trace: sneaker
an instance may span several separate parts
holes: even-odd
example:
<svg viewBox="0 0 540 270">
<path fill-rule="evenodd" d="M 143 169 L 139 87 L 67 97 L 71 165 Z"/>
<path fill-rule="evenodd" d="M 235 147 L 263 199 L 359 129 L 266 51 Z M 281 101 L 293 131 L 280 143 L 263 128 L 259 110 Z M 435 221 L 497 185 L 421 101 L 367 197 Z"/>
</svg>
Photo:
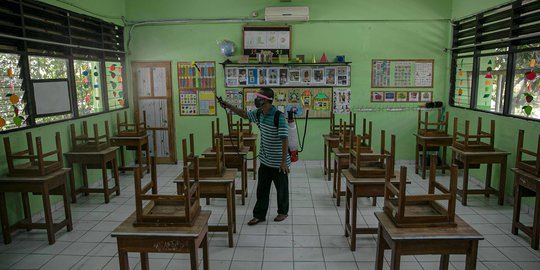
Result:
<svg viewBox="0 0 540 270">
<path fill-rule="evenodd" d="M 274 221 L 279 222 L 283 221 L 284 220 L 289 216 L 285 214 L 278 214 L 274 219 Z"/>
<path fill-rule="evenodd" d="M 247 224 L 250 225 L 255 225 L 261 222 L 264 222 L 265 220 L 266 219 L 262 219 L 255 218 L 251 219 Z"/>
</svg>

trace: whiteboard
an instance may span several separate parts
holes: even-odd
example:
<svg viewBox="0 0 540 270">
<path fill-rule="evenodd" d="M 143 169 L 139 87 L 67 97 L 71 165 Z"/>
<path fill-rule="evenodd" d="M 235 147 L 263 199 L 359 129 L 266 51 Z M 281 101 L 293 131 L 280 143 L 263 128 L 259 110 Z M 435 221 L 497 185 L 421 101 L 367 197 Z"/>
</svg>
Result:
<svg viewBox="0 0 540 270">
<path fill-rule="evenodd" d="M 36 106 L 36 114 L 39 115 L 56 114 L 66 112 L 71 112 L 71 104 L 69 94 L 68 80 L 61 81 L 33 81 L 34 98 Z"/>
</svg>

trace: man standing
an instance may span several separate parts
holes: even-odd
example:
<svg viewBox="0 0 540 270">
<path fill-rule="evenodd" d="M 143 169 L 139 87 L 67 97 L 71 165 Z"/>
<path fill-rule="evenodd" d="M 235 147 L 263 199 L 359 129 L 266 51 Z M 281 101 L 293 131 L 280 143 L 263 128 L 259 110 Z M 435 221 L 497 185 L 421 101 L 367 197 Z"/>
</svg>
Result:
<svg viewBox="0 0 540 270">
<path fill-rule="evenodd" d="M 285 220 L 288 215 L 289 204 L 288 185 L 288 177 L 290 162 L 290 157 L 288 151 L 288 130 L 284 115 L 275 108 L 272 104 L 274 97 L 274 92 L 271 88 L 263 87 L 256 94 L 255 104 L 256 109 L 247 112 L 241 109 L 237 108 L 226 102 L 222 102 L 221 106 L 252 122 L 257 124 L 261 132 L 261 141 L 259 155 L 260 165 L 258 172 L 257 201 L 253 211 L 253 217 L 248 223 L 248 225 L 254 225 L 265 220 L 269 205 L 269 198 L 272 181 L 274 183 L 277 193 L 278 214 L 273 221 L 279 222 Z"/>
</svg>

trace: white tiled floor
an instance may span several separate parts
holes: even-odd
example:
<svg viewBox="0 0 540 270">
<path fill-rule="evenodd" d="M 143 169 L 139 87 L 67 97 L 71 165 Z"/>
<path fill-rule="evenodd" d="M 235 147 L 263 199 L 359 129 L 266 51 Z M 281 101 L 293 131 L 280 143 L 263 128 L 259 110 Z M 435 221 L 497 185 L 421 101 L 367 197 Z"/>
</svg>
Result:
<svg viewBox="0 0 540 270">
<path fill-rule="evenodd" d="M 235 237 L 235 247 L 228 249 L 226 233 L 210 233 L 210 269 L 284 270 L 355 269 L 374 269 L 376 239 L 374 235 L 358 235 L 357 251 L 349 251 L 347 239 L 343 235 L 344 206 L 336 207 L 330 192 L 332 182 L 327 182 L 322 172 L 322 162 L 318 161 L 294 163 L 290 177 L 290 211 L 288 219 L 280 223 L 271 221 L 276 214 L 275 192 L 272 195 L 268 221 L 252 227 L 245 224 L 251 217 L 251 212 L 255 203 L 255 183 L 249 174 L 249 197 L 244 207 L 237 198 L 237 233 Z M 119 269 L 119 263 L 116 254 L 116 241 L 108 234 L 134 211 L 134 196 L 132 174 L 121 174 L 121 196 L 113 196 L 109 204 L 103 204 L 103 196 L 94 194 L 88 197 L 80 197 L 78 203 L 72 205 L 74 228 L 73 232 L 60 231 L 57 235 L 57 243 L 48 246 L 44 230 L 20 231 L 14 235 L 12 245 L 0 245 L 0 269 Z M 472 195 L 467 208 L 457 204 L 457 213 L 484 235 L 485 240 L 481 241 L 478 254 L 478 269 L 540 269 L 540 252 L 530 248 L 529 238 L 522 234 L 515 236 L 510 233 L 512 212 L 512 207 L 508 204 L 502 207 L 497 205 L 495 196 L 488 198 Z M 189 269 L 189 257 L 184 254 L 150 254 L 150 269 Z M 439 255 L 403 256 L 401 269 L 438 269 Z M 158 171 L 159 193 L 175 193 L 176 187 L 171 181 L 180 171 L 180 166 L 160 165 Z M 378 200 L 378 206 L 374 208 L 366 197 L 359 200 L 359 222 L 374 227 L 378 223 L 372 213 L 381 210 L 382 199 Z M 226 223 L 225 200 L 213 199 L 211 205 L 203 207 L 212 211 L 210 223 Z M 413 174 L 413 168 L 409 167 L 409 177 L 413 183 L 407 189 L 412 193 L 424 193 L 428 182 Z M 451 269 L 464 269 L 464 256 L 451 256 Z M 134 269 L 140 269 L 138 254 L 130 254 L 130 266 Z M 523 215 L 522 219 L 532 221 L 531 215 Z M 56 211 L 54 215 L 61 219 L 62 211 Z"/>
</svg>

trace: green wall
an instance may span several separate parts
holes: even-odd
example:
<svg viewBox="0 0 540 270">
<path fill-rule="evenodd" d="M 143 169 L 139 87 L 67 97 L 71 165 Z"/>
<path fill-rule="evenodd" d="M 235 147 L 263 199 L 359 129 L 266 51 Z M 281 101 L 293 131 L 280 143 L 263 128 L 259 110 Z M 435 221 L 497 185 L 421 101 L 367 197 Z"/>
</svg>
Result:
<svg viewBox="0 0 540 270">
<path fill-rule="evenodd" d="M 376 58 L 407 59 L 435 59 L 435 77 L 433 90 L 435 100 L 444 100 L 445 84 L 447 80 L 447 54 L 443 50 L 448 43 L 449 22 L 451 2 L 414 0 L 404 1 L 386 1 L 383 6 L 379 1 L 341 1 L 337 4 L 319 0 L 317 1 L 294 1 L 293 5 L 309 5 L 311 12 L 310 23 L 292 23 L 292 55 L 303 54 L 309 59 L 314 55 L 319 58 L 324 51 L 331 60 L 338 54 L 345 54 L 347 61 L 352 61 L 352 107 L 379 106 L 370 103 L 370 75 L 371 59 Z M 233 41 L 240 49 L 242 23 L 230 23 L 210 24 L 190 23 L 192 24 L 173 24 L 136 27 L 131 38 L 130 51 L 130 60 L 146 61 L 153 60 L 163 60 L 172 61 L 175 122 L 177 142 L 187 137 L 190 132 L 195 133 L 196 143 L 196 152 L 199 153 L 210 144 L 210 121 L 214 118 L 201 116 L 193 117 L 179 116 L 178 112 L 177 73 L 175 67 L 177 61 L 207 60 L 221 62 L 225 59 L 220 55 L 216 41 L 226 39 Z M 278 1 L 213 1 L 209 9 L 210 1 L 187 2 L 163 1 L 161 5 L 152 4 L 145 1 L 130 1 L 126 8 L 129 21 L 169 19 L 202 18 L 235 18 L 246 17 L 254 10 L 259 10 L 262 15 L 265 6 L 279 5 Z M 414 140 L 412 134 L 415 130 L 416 112 L 410 110 L 403 112 L 382 112 L 358 113 L 360 119 L 365 117 L 374 122 L 374 134 L 380 134 L 381 128 L 397 135 L 397 159 L 413 159 Z M 309 120 L 308 133 L 304 152 L 299 158 L 304 159 L 322 159 L 323 149 L 322 134 L 328 133 L 329 125 L 328 119 Z M 219 66 L 217 75 L 218 95 L 224 95 L 223 70 Z M 418 106 L 417 104 L 395 104 L 387 106 Z M 379 145 L 379 135 L 374 138 L 374 146 Z M 224 111 L 219 108 L 218 115 L 224 119 Z M 303 131 L 303 119 L 299 124 Z"/>
<path fill-rule="evenodd" d="M 44 153 L 55 149 L 55 133 L 60 132 L 62 144 L 62 152 L 68 152 L 71 148 L 69 127 L 73 122 L 79 129 L 82 125 L 82 120 L 87 121 L 89 125 L 89 132 L 93 132 L 93 124 L 98 123 L 100 130 L 103 130 L 103 123 L 107 120 L 112 134 L 116 133 L 116 113 L 125 111 L 123 110 L 112 112 L 84 118 L 80 120 L 75 120 L 54 124 L 44 126 L 0 135 L 1 138 L 9 137 L 13 152 L 26 149 L 26 138 L 25 134 L 30 131 L 34 137 L 41 135 Z M 70 5 L 53 0 L 47 0 L 43 2 L 64 8 L 79 13 L 101 18 L 101 19 L 123 25 L 122 20 L 118 19 L 125 14 L 125 1 L 96 0 L 92 1 L 68 0 L 63 1 L 85 9 L 86 11 L 76 8 Z M 21 198 L 19 194 L 13 193 L 7 193 L 6 196 L 8 208 L 8 216 L 11 224 L 16 223 L 23 215 Z M 43 210 L 41 196 L 30 195 L 32 214 L 38 213 Z M 3 142 L 0 142 L 0 175 L 6 175 L 8 170 Z M 101 172 L 96 170 L 90 170 L 89 179 L 94 181 L 101 178 Z M 79 171 L 76 167 L 75 173 L 76 177 L 76 186 L 80 186 L 82 182 Z M 52 197 L 53 204 L 61 200 L 58 196 Z M 95 14 L 107 16 L 108 17 L 100 17 Z M 128 154 L 127 158 L 132 157 Z"/>
</svg>

